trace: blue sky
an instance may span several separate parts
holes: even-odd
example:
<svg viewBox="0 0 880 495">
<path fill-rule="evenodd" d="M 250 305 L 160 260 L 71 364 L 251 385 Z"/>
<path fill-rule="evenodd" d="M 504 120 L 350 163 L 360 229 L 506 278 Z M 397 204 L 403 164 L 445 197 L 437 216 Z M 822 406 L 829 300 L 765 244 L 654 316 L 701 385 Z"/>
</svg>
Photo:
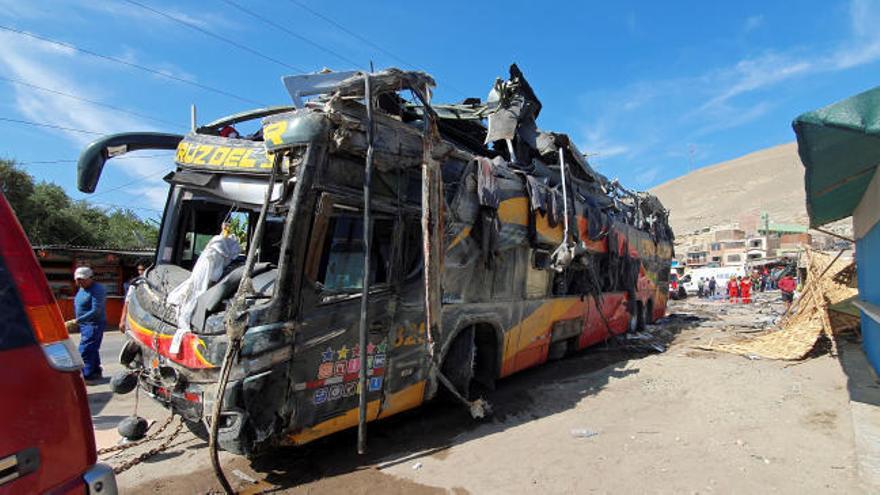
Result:
<svg viewBox="0 0 880 495">
<path fill-rule="evenodd" d="M 495 77 L 506 76 L 509 63 L 518 62 L 544 104 L 538 127 L 569 133 L 601 172 L 635 188 L 646 189 L 697 168 L 795 139 L 789 123 L 799 114 L 875 86 L 880 79 L 880 1 L 720 2 L 487 2 L 450 1 L 428 4 L 399 1 L 337 2 L 310 0 L 206 0 L 202 1 L 136 0 L 143 4 L 259 52 L 260 57 L 124 0 L 0 1 L 0 25 L 57 40 L 261 103 L 288 104 L 280 76 L 305 71 L 352 68 L 353 64 L 427 69 L 439 81 L 434 101 L 455 101 L 467 96 L 485 97 Z M 191 103 L 196 103 L 201 123 L 256 105 L 8 31 L 0 32 L 0 156 L 20 160 L 35 177 L 60 183 L 74 198 L 88 197 L 75 190 L 75 159 L 94 134 L 13 123 L 3 119 L 23 120 L 101 133 L 135 130 L 186 131 Z M 174 166 L 165 152 L 141 152 L 146 157 L 110 161 L 92 201 L 107 207 L 126 206 L 147 217 L 158 216 L 167 191 L 160 177 Z M 26 85 L 34 85 L 125 109 L 126 113 Z M 283 30 L 241 10 L 239 6 L 280 26 Z"/>
</svg>

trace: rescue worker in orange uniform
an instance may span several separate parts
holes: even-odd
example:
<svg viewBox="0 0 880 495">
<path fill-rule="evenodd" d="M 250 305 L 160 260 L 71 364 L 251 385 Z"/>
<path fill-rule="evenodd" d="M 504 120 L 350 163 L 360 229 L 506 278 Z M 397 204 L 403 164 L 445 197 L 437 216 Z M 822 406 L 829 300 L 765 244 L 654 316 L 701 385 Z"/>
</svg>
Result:
<svg viewBox="0 0 880 495">
<path fill-rule="evenodd" d="M 752 283 L 749 277 L 743 277 L 740 282 L 740 294 L 742 304 L 751 304 L 750 292 Z"/>
<path fill-rule="evenodd" d="M 735 277 L 731 277 L 727 285 L 728 292 L 729 298 L 729 302 L 733 304 L 737 302 L 739 295 L 739 285 Z"/>
</svg>

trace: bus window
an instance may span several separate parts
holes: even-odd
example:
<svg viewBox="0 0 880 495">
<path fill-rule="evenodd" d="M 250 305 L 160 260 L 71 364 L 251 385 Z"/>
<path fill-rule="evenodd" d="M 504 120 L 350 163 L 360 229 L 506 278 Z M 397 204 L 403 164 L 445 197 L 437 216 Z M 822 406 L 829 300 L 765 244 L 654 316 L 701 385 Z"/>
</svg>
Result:
<svg viewBox="0 0 880 495">
<path fill-rule="evenodd" d="M 420 219 L 414 218 L 405 220 L 403 236 L 404 243 L 402 280 L 408 281 L 418 277 L 422 270 L 423 264 L 422 260 L 423 256 L 422 233 Z"/>
<path fill-rule="evenodd" d="M 529 298 L 537 298 L 546 297 L 550 274 L 546 267 L 549 257 L 545 251 L 538 251 L 536 250 L 531 252 L 531 259 L 527 269 L 526 278 L 526 296 Z"/>
<path fill-rule="evenodd" d="M 242 209 L 232 204 L 201 200 L 182 201 L 178 239 L 162 239 L 164 251 L 172 245 L 178 246 L 173 253 L 163 254 L 163 262 L 173 262 L 190 271 L 208 242 L 222 231 L 221 227 L 224 220 L 228 221 L 230 234 L 239 240 L 241 253 L 235 262 L 243 262 L 259 215 L 258 211 L 251 209 Z M 266 219 L 262 242 L 258 256 L 258 261 L 271 263 L 277 265 L 280 254 L 280 247 L 284 226 L 284 216 L 269 214 Z"/>
<path fill-rule="evenodd" d="M 514 249 L 509 249 L 496 254 L 494 262 L 494 268 L 491 272 L 492 284 L 492 299 L 509 299 L 517 297 L 521 297 L 521 292 L 518 288 L 515 282 L 517 255 Z"/>
<path fill-rule="evenodd" d="M 196 260 L 212 237 L 220 233 L 220 225 L 229 210 L 229 206 L 205 202 L 192 202 L 186 201 L 183 206 L 183 221 L 181 225 L 181 232 L 178 265 L 190 271 Z"/>
<path fill-rule="evenodd" d="M 234 211 L 228 217 L 230 233 L 236 236 L 240 243 L 241 248 L 241 252 L 247 252 L 247 244 L 250 233 L 250 222 L 249 213 L 245 211 Z"/>
<path fill-rule="evenodd" d="M 358 213 L 341 212 L 330 218 L 319 268 L 317 281 L 324 290 L 339 291 L 360 290 L 363 286 L 363 269 L 364 257 L 363 234 L 363 216 Z M 373 220 L 370 284 L 380 285 L 388 282 L 391 257 L 391 244 L 393 236 L 393 219 L 380 217 Z"/>
</svg>

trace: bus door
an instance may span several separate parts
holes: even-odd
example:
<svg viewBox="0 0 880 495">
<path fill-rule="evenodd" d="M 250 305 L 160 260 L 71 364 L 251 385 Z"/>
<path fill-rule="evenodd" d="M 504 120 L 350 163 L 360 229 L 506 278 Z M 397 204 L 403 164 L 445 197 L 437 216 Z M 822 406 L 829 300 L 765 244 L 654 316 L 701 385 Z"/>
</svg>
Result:
<svg viewBox="0 0 880 495">
<path fill-rule="evenodd" d="M 298 330 L 295 364 L 292 371 L 294 392 L 297 396 L 297 423 L 302 426 L 314 425 L 358 407 L 358 384 L 361 353 L 367 353 L 367 387 L 369 407 L 368 417 L 375 418 L 378 402 L 384 390 L 397 302 L 397 286 L 393 281 L 396 252 L 393 241 L 398 222 L 395 211 L 376 209 L 372 211 L 372 223 L 369 303 L 367 309 L 368 343 L 365 349 L 360 348 L 358 340 L 364 263 L 363 212 L 356 199 L 342 199 L 325 193 L 318 202 L 306 259 L 300 326 Z"/>
</svg>

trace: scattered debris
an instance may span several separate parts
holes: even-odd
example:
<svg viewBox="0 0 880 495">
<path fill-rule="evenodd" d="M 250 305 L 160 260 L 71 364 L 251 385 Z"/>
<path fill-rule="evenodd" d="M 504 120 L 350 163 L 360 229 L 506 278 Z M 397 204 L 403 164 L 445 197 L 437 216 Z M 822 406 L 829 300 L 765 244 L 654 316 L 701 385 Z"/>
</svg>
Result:
<svg viewBox="0 0 880 495">
<path fill-rule="evenodd" d="M 588 438 L 599 435 L 599 432 L 587 429 L 571 429 L 571 435 L 576 438 Z"/>
<path fill-rule="evenodd" d="M 414 470 L 418 470 L 422 468 L 423 466 L 424 465 L 420 462 L 417 462 L 412 465 L 412 469 Z"/>
<path fill-rule="evenodd" d="M 626 350 L 633 352 L 656 352 L 661 353 L 667 351 L 667 346 L 654 335 L 646 332 L 632 332 L 615 336 L 612 340 L 615 345 Z"/>
<path fill-rule="evenodd" d="M 237 469 L 232 470 L 232 474 L 241 479 L 247 482 L 252 484 L 256 484 L 258 480 Z"/>
<path fill-rule="evenodd" d="M 830 315 L 829 306 L 851 298 L 858 290 L 840 284 L 833 280 L 833 275 L 837 273 L 833 268 L 838 263 L 843 266 L 844 262 L 834 259 L 823 253 L 808 251 L 808 276 L 806 285 L 790 314 L 782 316 L 777 325 L 766 332 L 751 339 L 736 340 L 698 347 L 702 349 L 721 351 L 744 355 L 750 359 L 757 357 L 786 360 L 801 360 L 809 356 L 823 338 L 845 329 L 833 322 Z M 768 318 L 767 323 L 773 322 L 773 318 Z"/>
</svg>

